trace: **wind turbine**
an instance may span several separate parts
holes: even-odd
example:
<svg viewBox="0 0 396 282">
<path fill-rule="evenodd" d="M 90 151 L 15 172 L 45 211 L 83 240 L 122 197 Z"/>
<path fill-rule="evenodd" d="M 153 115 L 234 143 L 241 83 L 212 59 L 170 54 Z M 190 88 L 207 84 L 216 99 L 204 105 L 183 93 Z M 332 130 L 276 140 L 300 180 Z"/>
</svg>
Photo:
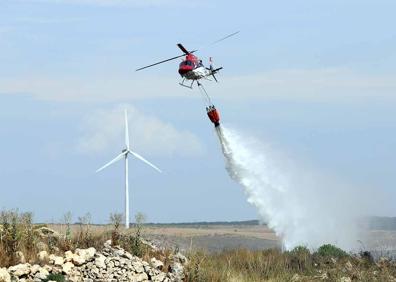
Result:
<svg viewBox="0 0 396 282">
<path fill-rule="evenodd" d="M 125 144 L 126 148 L 122 150 L 121 154 L 120 154 L 112 160 L 97 170 L 96 172 L 100 171 L 121 159 L 124 158 L 125 162 L 125 228 L 129 228 L 129 197 L 128 176 L 128 155 L 132 155 L 136 158 L 142 161 L 153 168 L 154 169 L 161 173 L 162 171 L 156 166 L 137 153 L 131 150 L 130 147 L 128 127 L 128 122 L 127 111 L 125 108 Z"/>
</svg>

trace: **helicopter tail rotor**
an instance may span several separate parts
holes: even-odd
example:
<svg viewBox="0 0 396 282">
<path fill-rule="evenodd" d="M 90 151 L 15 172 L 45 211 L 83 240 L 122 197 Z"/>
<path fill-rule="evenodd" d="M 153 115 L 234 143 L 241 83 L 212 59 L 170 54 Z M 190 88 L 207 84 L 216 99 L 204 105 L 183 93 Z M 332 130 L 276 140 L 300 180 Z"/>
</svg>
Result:
<svg viewBox="0 0 396 282">
<path fill-rule="evenodd" d="M 209 68 L 205 68 L 209 71 L 210 71 L 210 74 L 217 83 L 218 81 L 216 77 L 215 74 L 220 71 L 220 70 L 224 68 L 222 67 L 214 69 L 213 64 L 213 62 L 212 57 L 209 57 Z"/>
</svg>

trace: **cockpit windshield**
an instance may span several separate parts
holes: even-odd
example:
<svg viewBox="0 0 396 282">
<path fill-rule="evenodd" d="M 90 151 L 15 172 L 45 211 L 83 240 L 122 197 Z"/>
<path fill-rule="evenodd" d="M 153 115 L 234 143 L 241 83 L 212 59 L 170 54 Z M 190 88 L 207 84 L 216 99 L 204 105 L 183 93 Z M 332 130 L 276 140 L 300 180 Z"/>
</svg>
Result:
<svg viewBox="0 0 396 282">
<path fill-rule="evenodd" d="M 180 67 L 185 66 L 194 67 L 194 62 L 190 60 L 184 60 L 186 61 L 182 61 L 180 64 Z"/>
</svg>

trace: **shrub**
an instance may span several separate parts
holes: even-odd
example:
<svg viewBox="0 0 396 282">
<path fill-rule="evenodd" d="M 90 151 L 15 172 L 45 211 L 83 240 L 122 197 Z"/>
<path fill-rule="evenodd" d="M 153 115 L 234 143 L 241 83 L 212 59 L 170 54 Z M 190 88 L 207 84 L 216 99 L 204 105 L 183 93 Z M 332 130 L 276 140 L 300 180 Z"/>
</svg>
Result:
<svg viewBox="0 0 396 282">
<path fill-rule="evenodd" d="M 319 248 L 316 253 L 318 255 L 324 257 L 331 257 L 338 258 L 347 257 L 348 255 L 346 252 L 339 248 L 333 245 L 329 244 L 325 244 L 320 247 Z"/>
<path fill-rule="evenodd" d="M 119 213 L 111 213 L 110 216 L 110 221 L 114 227 L 113 231 L 112 232 L 112 244 L 115 245 L 119 245 L 120 237 L 120 231 L 119 231 L 123 215 Z"/>
<path fill-rule="evenodd" d="M 135 229 L 135 233 L 133 237 L 133 235 L 129 236 L 130 249 L 132 254 L 141 257 L 145 252 L 145 247 L 146 247 L 142 242 L 143 225 L 145 221 L 145 217 L 142 213 L 138 212 L 135 217 L 135 222 L 136 222 L 134 227 Z"/>
<path fill-rule="evenodd" d="M 64 276 L 61 274 L 49 274 L 46 279 L 42 280 L 45 282 L 51 281 L 64 282 L 66 281 Z"/>
<path fill-rule="evenodd" d="M 31 249 L 32 243 L 31 232 L 24 232 L 27 230 L 23 227 L 29 226 L 29 229 L 31 229 L 31 224 L 29 224 L 29 219 L 31 223 L 31 214 L 19 214 L 18 210 L 11 210 L 9 211 L 2 211 L 0 214 L 0 220 L 2 227 L 0 231 L 0 265 L 8 265 L 16 263 L 16 259 L 15 254 L 17 250 L 22 250 L 26 247 L 24 243 L 27 243 L 28 248 Z"/>
<path fill-rule="evenodd" d="M 94 241 L 90 228 L 91 226 L 91 214 L 87 212 L 84 216 L 78 217 L 79 225 L 79 230 L 77 236 L 78 237 L 77 241 L 77 245 L 86 248 L 90 247 L 92 242 Z"/>
<path fill-rule="evenodd" d="M 289 252 L 287 252 L 283 255 L 285 255 L 289 263 L 289 268 L 294 271 L 301 272 L 305 271 L 309 271 L 312 269 L 313 263 L 312 257 L 310 252 L 308 248 L 304 246 L 298 246 Z"/>
<path fill-rule="evenodd" d="M 310 255 L 310 252 L 308 248 L 304 246 L 299 246 L 295 247 L 293 250 L 292 249 L 289 253 L 293 255 Z"/>
</svg>

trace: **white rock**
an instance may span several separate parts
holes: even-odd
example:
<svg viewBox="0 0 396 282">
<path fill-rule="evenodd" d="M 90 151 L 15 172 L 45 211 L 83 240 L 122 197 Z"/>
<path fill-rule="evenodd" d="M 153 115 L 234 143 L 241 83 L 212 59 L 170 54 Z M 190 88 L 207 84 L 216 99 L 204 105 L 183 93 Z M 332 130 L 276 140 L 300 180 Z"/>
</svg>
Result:
<svg viewBox="0 0 396 282">
<path fill-rule="evenodd" d="M 32 275 L 33 275 L 37 273 L 38 271 L 39 273 L 40 267 L 41 269 L 40 265 L 36 264 L 32 266 L 31 265 L 30 272 Z"/>
<path fill-rule="evenodd" d="M 114 253 L 116 256 L 120 256 L 120 257 L 124 255 L 125 253 L 126 252 L 122 249 L 117 249 L 117 251 L 116 249 Z"/>
<path fill-rule="evenodd" d="M 59 233 L 49 228 L 45 227 L 41 227 L 41 228 L 35 230 L 36 234 L 37 234 L 42 238 L 58 238 L 60 237 Z"/>
<path fill-rule="evenodd" d="M 46 271 L 51 272 L 52 272 L 53 268 L 52 266 L 48 265 L 44 265 L 43 267 Z"/>
<path fill-rule="evenodd" d="M 69 274 L 74 267 L 74 264 L 70 262 L 65 262 L 67 263 L 63 264 L 62 268 L 62 272 L 67 275 Z"/>
<path fill-rule="evenodd" d="M 95 266 L 94 266 L 90 269 L 91 271 L 91 273 L 95 275 L 95 277 L 99 276 L 100 273 L 97 267 Z"/>
<path fill-rule="evenodd" d="M 160 282 L 164 281 L 166 277 L 166 274 L 162 272 L 161 273 L 153 277 L 152 278 L 153 281 L 158 282 L 156 281 Z"/>
<path fill-rule="evenodd" d="M 62 266 L 64 264 L 64 260 L 63 258 L 58 256 L 58 257 L 55 258 L 54 263 L 55 266 Z"/>
<path fill-rule="evenodd" d="M 68 277 L 68 281 L 73 282 L 79 282 L 83 280 L 79 274 L 80 273 L 77 273 L 73 272 L 71 276 L 70 274 Z"/>
<path fill-rule="evenodd" d="M 96 251 L 96 249 L 92 247 L 91 248 L 85 249 L 76 249 L 75 254 L 79 255 L 79 256 L 84 258 L 87 261 L 89 261 L 93 259 L 95 255 Z"/>
<path fill-rule="evenodd" d="M 73 258 L 73 253 L 69 250 L 70 251 L 66 251 L 65 254 L 65 261 L 67 262 L 71 262 Z"/>
<path fill-rule="evenodd" d="M 28 275 L 30 272 L 30 264 L 26 263 L 27 264 L 20 264 L 13 266 L 9 267 L 8 270 L 12 275 L 19 277 L 24 275 Z"/>
<path fill-rule="evenodd" d="M 42 280 L 46 279 L 49 274 L 48 270 L 45 268 L 40 268 L 38 273 L 36 273 L 34 277 L 38 279 Z"/>
<path fill-rule="evenodd" d="M 144 281 L 148 280 L 148 278 L 147 274 L 143 272 L 144 273 L 137 274 L 136 276 L 136 280 L 137 282 Z"/>
<path fill-rule="evenodd" d="M 106 268 L 106 264 L 105 263 L 106 257 L 104 255 L 100 254 L 99 254 L 97 258 L 95 260 L 95 265 L 99 268 L 105 269 Z"/>
<path fill-rule="evenodd" d="M 133 261 L 132 264 L 132 265 L 135 270 L 135 272 L 140 273 L 144 272 L 144 269 L 142 263 L 141 263 L 137 261 Z"/>
<path fill-rule="evenodd" d="M 0 268 L 0 281 L 5 282 L 11 282 L 11 277 L 6 268 Z"/>
<path fill-rule="evenodd" d="M 123 256 L 124 257 L 128 259 L 132 259 L 133 257 L 130 253 L 126 252 L 125 252 Z"/>
<path fill-rule="evenodd" d="M 49 262 L 54 265 L 57 266 L 62 266 L 64 262 L 64 261 L 63 257 L 57 256 L 52 254 L 50 255 L 49 256 Z"/>
<path fill-rule="evenodd" d="M 40 251 L 37 255 L 38 258 L 40 262 L 47 262 L 49 258 L 47 251 L 43 250 L 44 251 Z"/>
<path fill-rule="evenodd" d="M 174 262 L 171 266 L 171 272 L 175 274 L 177 277 L 182 278 L 184 277 L 184 268 L 182 264 L 178 262 Z"/>
<path fill-rule="evenodd" d="M 76 254 L 73 254 L 72 261 L 75 264 L 73 265 L 80 266 L 86 263 L 86 259 L 85 261 L 84 257 L 80 256 Z"/>
<path fill-rule="evenodd" d="M 158 260 L 157 259 L 153 257 L 151 260 L 151 265 L 153 268 L 161 270 L 163 268 L 164 264 L 162 261 Z"/>
</svg>

